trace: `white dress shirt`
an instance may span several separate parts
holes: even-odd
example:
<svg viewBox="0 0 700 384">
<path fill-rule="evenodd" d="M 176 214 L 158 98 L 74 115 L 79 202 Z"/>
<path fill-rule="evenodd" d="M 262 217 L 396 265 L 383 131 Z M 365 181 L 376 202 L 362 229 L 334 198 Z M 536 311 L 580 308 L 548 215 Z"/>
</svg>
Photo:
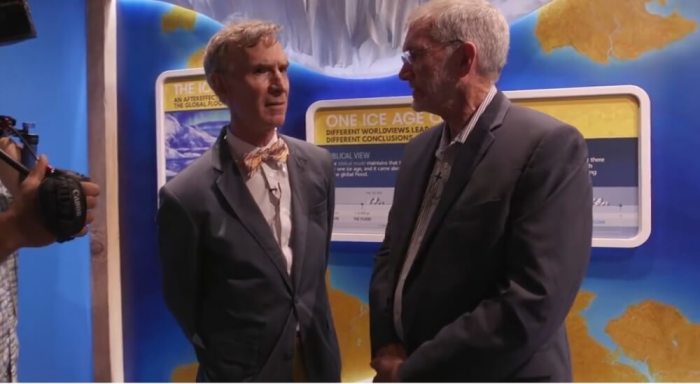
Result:
<svg viewBox="0 0 700 384">
<path fill-rule="evenodd" d="M 258 148 L 236 137 L 228 131 L 226 135 L 226 140 L 231 150 L 236 164 L 239 168 L 249 191 L 272 231 L 285 259 L 288 274 L 291 274 L 293 256 L 290 244 L 290 239 L 292 227 L 291 218 L 291 188 L 286 164 L 278 164 L 272 161 L 264 161 L 259 168 L 249 176 L 242 166 L 242 159 L 244 155 Z M 280 138 L 275 131 L 273 138 L 262 148 L 269 147 Z"/>
</svg>

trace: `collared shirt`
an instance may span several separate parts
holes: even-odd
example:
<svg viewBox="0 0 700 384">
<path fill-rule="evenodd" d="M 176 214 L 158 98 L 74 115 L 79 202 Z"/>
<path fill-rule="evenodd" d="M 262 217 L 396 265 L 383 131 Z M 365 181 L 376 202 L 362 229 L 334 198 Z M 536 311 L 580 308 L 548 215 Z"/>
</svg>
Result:
<svg viewBox="0 0 700 384">
<path fill-rule="evenodd" d="M 291 270 L 293 257 L 290 245 L 290 239 L 292 227 L 291 220 L 291 188 L 286 164 L 279 165 L 272 162 L 263 162 L 260 167 L 249 176 L 242 166 L 242 159 L 245 154 L 258 148 L 246 142 L 227 131 L 226 139 L 236 163 L 240 170 L 247 187 L 273 233 L 286 261 L 287 272 L 291 275 Z M 275 131 L 274 137 L 262 148 L 267 148 L 278 140 L 282 140 Z"/>
<path fill-rule="evenodd" d="M 393 319 L 396 332 L 399 337 L 403 339 L 402 306 L 403 292 L 406 280 L 422 243 L 431 218 L 441 198 L 444 186 L 449 178 L 456 154 L 457 143 L 463 144 L 471 132 L 486 108 L 490 104 L 497 91 L 493 85 L 484 100 L 477 109 L 467 123 L 450 142 L 449 135 L 449 130 L 445 122 L 443 124 L 442 135 L 438 148 L 435 153 L 436 160 L 422 201 L 419 213 L 397 284 L 394 294 L 393 307 Z"/>
<path fill-rule="evenodd" d="M 18 348 L 17 325 L 17 254 L 13 253 L 0 263 L 0 381 L 4 382 L 17 381 L 17 366 Z M 0 211 L 6 210 L 9 206 L 11 202 L 9 194 L 3 185 L 0 182 Z"/>
</svg>

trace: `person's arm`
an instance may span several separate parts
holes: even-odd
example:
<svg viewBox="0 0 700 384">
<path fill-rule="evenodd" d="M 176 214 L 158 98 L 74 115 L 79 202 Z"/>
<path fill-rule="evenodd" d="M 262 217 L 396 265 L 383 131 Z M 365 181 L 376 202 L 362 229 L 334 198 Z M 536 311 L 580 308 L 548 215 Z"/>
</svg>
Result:
<svg viewBox="0 0 700 384">
<path fill-rule="evenodd" d="M 393 215 L 395 203 L 390 211 L 384 240 L 374 259 L 374 265 L 370 285 L 370 327 L 372 360 L 370 364 L 377 373 L 374 381 L 395 381 L 398 373 L 398 368 L 406 357 L 405 349 L 395 332 L 393 321 L 393 280 L 389 260 Z"/>
<path fill-rule="evenodd" d="M 398 207 L 393 204 L 388 217 L 387 226 L 384 239 L 374 258 L 373 270 L 370 282 L 369 296 L 370 304 L 370 328 L 372 356 L 375 357 L 379 349 L 388 345 L 399 342 L 399 340 L 395 332 L 393 322 L 393 279 L 391 271 L 391 266 L 389 262 L 392 227 L 393 219 L 393 213 Z"/>
<path fill-rule="evenodd" d="M 473 311 L 464 314 L 441 329 L 433 339 L 424 343 L 413 352 L 399 368 L 399 378 L 405 381 L 430 380 L 429 372 L 439 371 L 442 363 L 455 363 L 455 358 L 460 357 L 465 367 L 476 377 L 500 380 L 521 365 L 559 330 L 575 298 L 585 273 L 590 255 L 592 227 L 592 188 L 588 171 L 586 142 L 574 128 L 567 126 L 554 130 L 544 137 L 534 151 L 516 186 L 511 207 L 511 216 L 507 233 L 504 278 L 498 293 L 480 303 Z"/>
<path fill-rule="evenodd" d="M 15 232 L 17 228 L 17 213 L 13 211 L 0 212 L 0 262 L 2 262 L 12 253 L 18 250 L 21 244 L 21 240 Z M 16 195 L 20 185 L 18 172 L 4 161 L 0 160 L 0 183 L 9 191 L 11 195 Z M 8 137 L 0 137 L 0 149 L 15 160 L 20 159 L 20 150 L 13 140 Z"/>
<path fill-rule="evenodd" d="M 18 187 L 14 188 L 14 199 L 7 211 L 3 212 L 0 222 L 1 243 L 0 248 L 0 258 L 4 259 L 12 253 L 23 247 L 36 247 L 51 244 L 56 238 L 43 226 L 38 207 L 38 187 L 45 176 L 47 165 L 47 157 L 41 156 L 38 160 L 35 167 Z"/>
<path fill-rule="evenodd" d="M 185 334 L 187 339 L 203 348 L 202 341 L 196 338 L 196 318 L 199 288 L 198 276 L 199 272 L 197 257 L 197 251 L 199 235 L 197 226 L 190 215 L 175 195 L 169 192 L 167 186 L 160 189 L 160 206 L 157 215 L 159 250 L 163 277 L 163 287 L 165 302 Z"/>
<path fill-rule="evenodd" d="M 20 248 L 20 242 L 15 232 L 16 225 L 14 224 L 15 218 L 8 212 L 2 212 L 0 215 L 0 237 L 0 263 L 5 261 L 8 256 Z"/>
<path fill-rule="evenodd" d="M 38 199 L 39 186 L 45 177 L 48 166 L 48 159 L 43 155 L 38 158 L 35 166 L 19 186 L 14 189 L 13 201 L 8 210 L 0 214 L 0 260 L 4 260 L 7 256 L 23 247 L 41 247 L 56 242 L 56 236 L 49 232 L 44 225 L 39 208 Z M 88 226 L 94 219 L 93 209 L 95 208 L 100 190 L 97 184 L 84 180 L 81 184 L 83 192 L 86 196 L 87 213 L 85 225 L 77 236 L 85 235 L 88 231 Z"/>
<path fill-rule="evenodd" d="M 1 159 L 0 160 L 0 180 L 10 193 L 12 196 L 16 195 L 19 189 L 20 181 L 20 176 L 16 169 L 11 166 Z M 18 162 L 21 157 L 21 149 L 10 137 L 0 137 L 0 149 L 12 158 Z"/>
</svg>

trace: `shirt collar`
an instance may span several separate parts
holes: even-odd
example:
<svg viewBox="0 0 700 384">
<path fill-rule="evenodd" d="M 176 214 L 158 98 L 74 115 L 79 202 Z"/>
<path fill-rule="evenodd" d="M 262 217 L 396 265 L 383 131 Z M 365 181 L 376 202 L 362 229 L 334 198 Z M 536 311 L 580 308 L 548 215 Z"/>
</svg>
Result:
<svg viewBox="0 0 700 384">
<path fill-rule="evenodd" d="M 279 135 L 277 133 L 277 128 L 275 128 L 275 133 L 267 144 L 261 147 L 258 147 L 244 141 L 232 134 L 230 126 L 227 129 L 226 135 L 225 137 L 228 145 L 233 155 L 236 160 L 240 160 L 246 154 L 255 150 L 259 148 L 262 149 L 269 147 L 273 144 L 279 139 Z"/>
<path fill-rule="evenodd" d="M 448 142 L 449 138 L 449 134 L 447 124 L 443 122 L 442 136 L 441 134 L 440 144 L 435 154 L 440 159 L 446 149 L 456 143 L 463 144 L 485 110 L 493 99 L 497 92 L 497 88 L 492 85 L 484 100 L 482 102 L 466 124 L 452 140 Z"/>
</svg>

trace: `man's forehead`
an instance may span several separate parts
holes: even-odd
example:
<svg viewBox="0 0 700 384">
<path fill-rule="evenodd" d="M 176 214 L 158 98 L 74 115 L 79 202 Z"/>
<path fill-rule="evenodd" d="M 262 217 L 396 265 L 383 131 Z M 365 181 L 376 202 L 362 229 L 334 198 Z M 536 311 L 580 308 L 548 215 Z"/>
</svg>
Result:
<svg viewBox="0 0 700 384">
<path fill-rule="evenodd" d="M 287 55 L 283 48 L 279 42 L 270 45 L 260 42 L 256 46 L 240 49 L 236 52 L 232 52 L 231 56 L 234 60 L 237 59 L 254 65 L 257 64 L 272 64 L 287 61 Z"/>
<path fill-rule="evenodd" d="M 434 40 L 430 34 L 431 30 L 430 25 L 425 22 L 417 22 L 410 26 L 408 30 L 404 44 L 405 47 L 409 47 L 418 44 L 431 42 Z"/>
</svg>

